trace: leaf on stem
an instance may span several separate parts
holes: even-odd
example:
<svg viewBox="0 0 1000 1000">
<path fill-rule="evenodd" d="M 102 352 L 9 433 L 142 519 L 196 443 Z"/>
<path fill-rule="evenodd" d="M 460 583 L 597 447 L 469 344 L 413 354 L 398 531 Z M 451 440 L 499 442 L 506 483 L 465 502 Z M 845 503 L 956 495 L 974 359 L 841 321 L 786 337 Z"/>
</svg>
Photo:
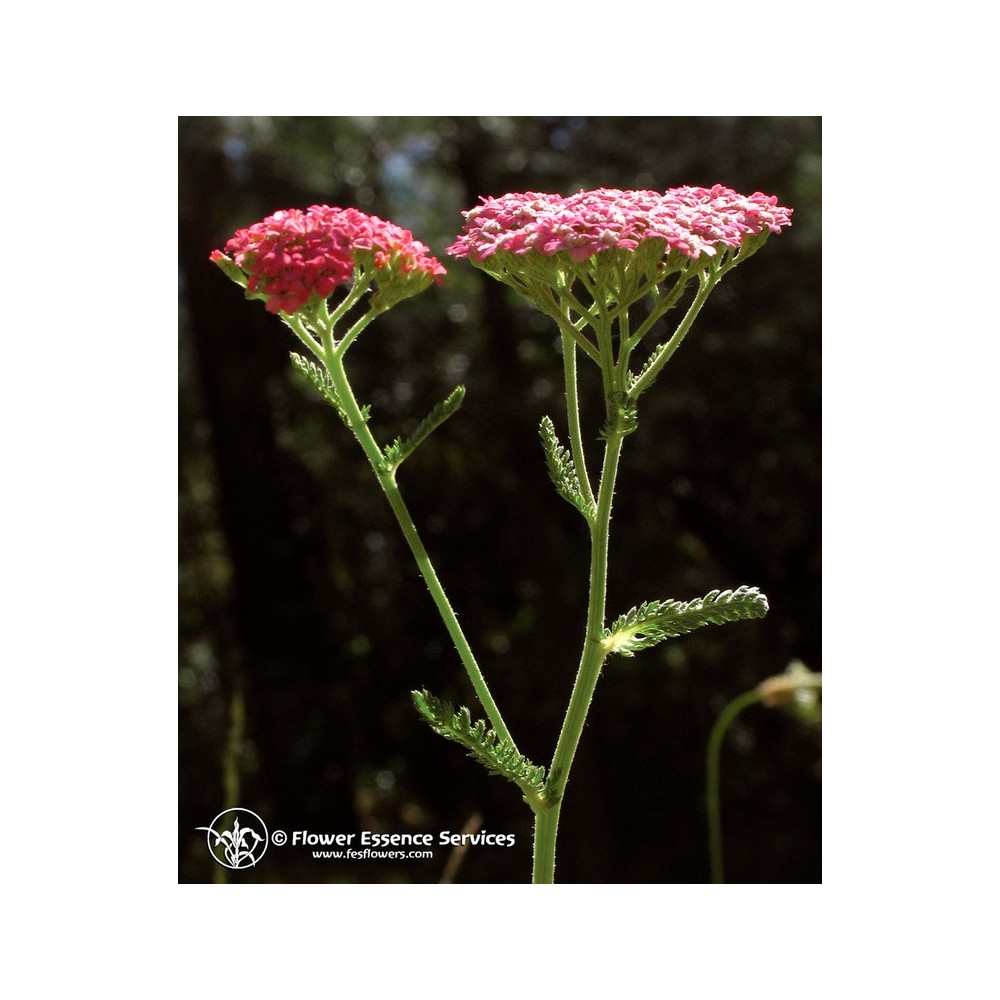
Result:
<svg viewBox="0 0 1000 1000">
<path fill-rule="evenodd" d="M 637 403 L 624 392 L 612 392 L 607 398 L 607 419 L 599 434 L 603 439 L 607 440 L 614 435 L 626 436 L 635 432 L 637 425 Z"/>
<path fill-rule="evenodd" d="M 652 352 L 638 373 L 629 373 L 629 389 L 630 395 L 646 374 L 656 366 L 670 345 L 669 341 L 658 345 Z M 643 392 L 653 383 L 651 380 L 648 385 L 644 386 Z"/>
<path fill-rule="evenodd" d="M 655 645 L 664 640 L 682 635 L 708 624 L 722 625 L 728 622 L 765 617 L 768 610 L 767 598 L 756 588 L 742 586 L 735 590 L 713 591 L 704 597 L 687 602 L 673 600 L 645 602 L 616 620 L 610 628 L 604 630 L 602 642 L 607 652 L 628 656 Z"/>
<path fill-rule="evenodd" d="M 337 411 L 344 423 L 350 426 L 347 415 L 338 395 L 332 379 L 328 372 L 319 365 L 292 351 L 291 356 L 293 364 L 303 377 L 318 390 L 322 397 Z M 367 422 L 370 416 L 370 406 L 365 405 L 360 408 L 363 420 Z"/>
<path fill-rule="evenodd" d="M 464 398 L 465 387 L 459 384 L 445 400 L 435 406 L 430 413 L 406 439 L 397 437 L 393 443 L 384 448 L 385 465 L 390 469 L 397 469 L 434 430 L 447 420 L 460 406 Z"/>
<path fill-rule="evenodd" d="M 300 355 L 292 351 L 291 359 L 295 367 L 306 380 L 315 387 L 327 402 L 336 409 L 342 418 L 346 420 L 346 415 L 330 375 L 322 367 Z"/>
<path fill-rule="evenodd" d="M 560 444 L 552 420 L 546 415 L 540 423 L 540 435 L 546 458 L 550 478 L 560 496 L 579 510 L 589 521 L 596 516 L 596 505 L 592 502 L 587 502 L 582 493 L 578 474 L 570 451 Z"/>
<path fill-rule="evenodd" d="M 435 732 L 464 746 L 472 757 L 476 759 L 491 771 L 504 777 L 518 785 L 527 796 L 536 797 L 542 793 L 545 779 L 545 768 L 532 763 L 512 747 L 508 741 L 502 738 L 481 719 L 473 722 L 468 708 L 462 707 L 456 712 L 452 704 L 437 698 L 425 690 L 411 692 L 414 705 Z"/>
</svg>

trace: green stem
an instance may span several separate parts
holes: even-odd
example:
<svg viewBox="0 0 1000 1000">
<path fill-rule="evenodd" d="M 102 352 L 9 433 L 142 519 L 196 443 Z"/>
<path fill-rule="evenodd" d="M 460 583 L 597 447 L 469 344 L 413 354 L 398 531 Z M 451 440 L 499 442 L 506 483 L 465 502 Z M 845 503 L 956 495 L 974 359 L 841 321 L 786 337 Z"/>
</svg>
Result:
<svg viewBox="0 0 1000 1000">
<path fill-rule="evenodd" d="M 303 344 L 321 363 L 325 361 L 325 357 L 323 348 L 311 335 L 298 315 L 292 315 L 282 314 L 282 318 L 286 324 L 295 334 Z"/>
<path fill-rule="evenodd" d="M 561 804 L 557 803 L 535 810 L 534 848 L 532 884 L 554 884 L 556 838 Z"/>
<path fill-rule="evenodd" d="M 601 642 L 605 613 L 610 520 L 616 476 L 624 435 L 621 428 L 615 424 L 607 434 L 604 461 L 598 495 L 596 516 L 591 526 L 590 592 L 584 648 L 570 701 L 550 769 L 543 802 L 536 810 L 533 875 L 533 882 L 547 884 L 554 882 L 556 837 L 561 806 L 572 763 L 581 738 L 587 715 L 607 652 Z"/>
<path fill-rule="evenodd" d="M 701 286 L 684 317 L 671 338 L 657 358 L 635 383 L 629 392 L 630 398 L 634 400 L 649 388 L 659 373 L 683 340 L 711 292 L 722 276 L 716 272 L 711 272 L 706 276 L 700 276 Z"/>
<path fill-rule="evenodd" d="M 594 505 L 595 501 L 587 469 L 580 422 L 577 382 L 576 343 L 563 329 L 562 336 L 562 345 L 564 364 L 565 387 L 571 451 L 584 500 L 590 505 Z"/>
<path fill-rule="evenodd" d="M 586 355 L 599 365 L 601 361 L 598 347 L 592 343 L 583 331 L 592 319 L 590 312 L 580 316 L 576 320 L 572 320 L 575 299 L 571 297 L 565 299 L 551 289 L 539 289 L 531 298 L 545 314 L 554 320 L 562 333 L 571 337 Z"/>
<path fill-rule="evenodd" d="M 653 303 L 649 314 L 636 331 L 629 337 L 628 348 L 630 354 L 635 347 L 646 335 L 655 323 L 675 306 L 686 288 L 691 276 L 686 273 L 681 273 L 668 293 L 664 296 L 660 295 L 658 286 L 653 285 L 650 291 Z"/>
<path fill-rule="evenodd" d="M 557 298 L 562 305 L 567 305 L 579 314 L 580 318 L 584 319 L 588 325 L 595 327 L 598 321 L 598 317 L 593 306 L 588 308 L 581 303 L 573 291 L 574 278 L 560 271 L 556 279 L 556 286 L 558 290 Z M 581 272 L 579 276 L 586 286 L 585 275 Z"/>
<path fill-rule="evenodd" d="M 367 425 L 350 385 L 343 363 L 343 349 L 358 331 L 353 329 L 335 350 L 330 330 L 323 331 L 325 362 L 345 412 L 348 425 L 360 444 L 390 505 L 445 626 L 455 646 L 477 695 L 494 730 L 516 750 L 516 744 L 507 728 L 431 562 L 395 480 L 395 471 L 387 467 L 383 454 Z"/>
<path fill-rule="evenodd" d="M 371 278 L 363 267 L 357 266 L 354 273 L 352 285 L 344 299 L 334 308 L 333 312 L 329 314 L 325 301 L 322 307 L 323 312 L 328 320 L 329 327 L 331 331 L 353 306 L 358 303 L 369 290 L 371 283 Z"/>
<path fill-rule="evenodd" d="M 347 350 L 360 333 L 376 318 L 377 312 L 369 311 L 361 316 L 352 326 L 336 346 L 336 355 L 342 361 L 343 357 Z M 325 337 L 324 339 L 324 347 L 329 355 Z M 331 320 L 330 330 L 333 330 L 333 321 Z"/>
<path fill-rule="evenodd" d="M 711 732 L 708 744 L 706 772 L 706 799 L 709 833 L 709 849 L 711 878 L 713 883 L 718 884 L 724 883 L 719 784 L 721 748 L 727 728 L 740 712 L 761 700 L 760 690 L 756 688 L 737 697 L 728 703 L 719 715 Z"/>
</svg>

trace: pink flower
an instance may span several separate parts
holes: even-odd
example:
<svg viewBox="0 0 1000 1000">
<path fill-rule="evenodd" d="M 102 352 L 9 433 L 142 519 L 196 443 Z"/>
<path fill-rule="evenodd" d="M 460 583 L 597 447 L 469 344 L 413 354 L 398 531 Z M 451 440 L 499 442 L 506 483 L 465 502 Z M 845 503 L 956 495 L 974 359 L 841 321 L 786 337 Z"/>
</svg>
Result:
<svg viewBox="0 0 1000 1000">
<path fill-rule="evenodd" d="M 507 194 L 497 198 L 482 198 L 482 204 L 466 213 L 463 232 L 447 252 L 452 256 L 482 262 L 498 251 L 519 255 L 535 252 L 549 257 L 564 250 L 575 263 L 615 247 L 633 252 L 643 241 L 664 240 L 665 252 L 677 251 L 695 260 L 703 254 L 713 256 L 719 247 L 739 247 L 746 237 L 768 230 L 774 233 L 791 224 L 791 209 L 777 206 L 777 198 L 757 192 L 747 197 L 719 184 L 711 188 L 687 187 L 672 188 L 663 193 L 602 188 L 569 196 L 531 192 Z"/>
<path fill-rule="evenodd" d="M 295 313 L 315 296 L 325 300 L 341 285 L 351 281 L 358 266 L 367 263 L 384 273 L 384 277 L 422 287 L 444 274 L 445 269 L 409 231 L 356 209 L 315 205 L 304 211 L 296 209 L 278 211 L 248 228 L 239 230 L 225 245 L 225 250 L 245 276 L 247 292 L 266 296 L 265 308 L 271 312 Z M 218 249 L 210 256 L 215 263 L 224 264 L 230 259 Z"/>
</svg>

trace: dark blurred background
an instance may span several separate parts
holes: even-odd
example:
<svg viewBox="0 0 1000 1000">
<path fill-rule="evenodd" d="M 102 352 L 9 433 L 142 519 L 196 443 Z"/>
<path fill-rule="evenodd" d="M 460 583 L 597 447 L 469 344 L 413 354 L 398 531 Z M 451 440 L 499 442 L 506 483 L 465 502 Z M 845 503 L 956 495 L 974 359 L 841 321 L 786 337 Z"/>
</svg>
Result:
<svg viewBox="0 0 1000 1000">
<path fill-rule="evenodd" d="M 331 410 L 295 376 L 288 359 L 295 337 L 207 260 L 233 232 L 279 209 L 320 203 L 356 207 L 410 228 L 450 270 L 442 285 L 398 306 L 366 331 L 347 357 L 353 383 L 383 443 L 408 430 L 460 381 L 468 390 L 463 408 L 427 441 L 400 473 L 401 486 L 455 609 L 522 751 L 540 765 L 550 760 L 578 661 L 586 609 L 588 541 L 583 520 L 550 486 L 537 436 L 545 413 L 565 430 L 555 326 L 503 287 L 444 252 L 481 194 L 725 184 L 745 193 L 762 190 L 795 209 L 792 225 L 717 288 L 683 346 L 641 405 L 639 430 L 626 441 L 612 526 L 608 618 L 652 598 L 691 599 L 714 589 L 755 584 L 771 599 L 767 619 L 706 629 L 605 667 L 567 792 L 560 829 L 556 879 L 562 882 L 679 883 L 708 881 L 703 761 L 711 724 L 725 703 L 797 658 L 820 671 L 820 221 L 821 119 L 812 117 L 590 118 L 187 117 L 179 119 L 180 382 L 180 551 L 179 794 L 180 882 L 211 882 L 219 876 L 199 832 L 227 804 L 223 760 L 238 764 L 238 801 L 276 828 L 322 832 L 459 830 L 476 813 L 490 832 L 516 834 L 515 848 L 471 848 L 455 880 L 484 883 L 530 882 L 532 822 L 518 791 L 430 731 L 412 708 L 409 690 L 423 687 L 476 709 L 464 672 L 359 447 Z M 733 725 L 723 755 L 722 796 L 728 882 L 821 883 L 819 731 L 786 712 L 753 708 Z M 440 846 L 432 862 L 318 861 L 305 850 L 272 847 L 257 869 L 230 876 L 244 882 L 437 882 L 449 856 Z M 585 435 L 596 476 L 603 408 L 589 365 L 581 359 Z M 231 708 L 243 700 L 246 726 L 232 734 Z"/>
</svg>

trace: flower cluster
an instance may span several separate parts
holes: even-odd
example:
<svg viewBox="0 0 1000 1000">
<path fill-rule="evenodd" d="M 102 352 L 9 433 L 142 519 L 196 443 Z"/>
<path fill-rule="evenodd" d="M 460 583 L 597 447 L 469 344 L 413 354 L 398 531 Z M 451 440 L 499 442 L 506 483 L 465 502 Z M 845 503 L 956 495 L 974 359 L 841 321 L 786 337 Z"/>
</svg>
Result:
<svg viewBox="0 0 1000 1000">
<path fill-rule="evenodd" d="M 445 273 L 444 267 L 427 252 L 428 248 L 399 226 L 354 209 L 315 205 L 304 211 L 297 209 L 278 211 L 258 223 L 238 231 L 224 246 L 231 259 L 216 249 L 210 258 L 228 271 L 233 261 L 246 278 L 247 292 L 265 297 L 268 312 L 294 314 L 315 296 L 326 300 L 339 286 L 352 280 L 356 267 L 364 263 L 405 284 L 414 285 L 408 292 L 418 290 Z"/>
<path fill-rule="evenodd" d="M 677 251 L 691 258 L 717 253 L 716 247 L 739 247 L 747 237 L 767 230 L 776 233 L 790 224 L 791 210 L 777 205 L 777 198 L 757 192 L 747 197 L 719 184 L 711 188 L 679 187 L 664 192 L 605 189 L 582 191 L 569 197 L 531 192 L 506 194 L 498 198 L 484 198 L 482 204 L 464 214 L 466 221 L 461 235 L 447 253 L 481 263 L 499 250 L 519 256 L 533 251 L 549 257 L 564 250 L 575 263 L 613 248 L 634 251 L 643 241 L 664 240 L 666 252 Z"/>
</svg>

